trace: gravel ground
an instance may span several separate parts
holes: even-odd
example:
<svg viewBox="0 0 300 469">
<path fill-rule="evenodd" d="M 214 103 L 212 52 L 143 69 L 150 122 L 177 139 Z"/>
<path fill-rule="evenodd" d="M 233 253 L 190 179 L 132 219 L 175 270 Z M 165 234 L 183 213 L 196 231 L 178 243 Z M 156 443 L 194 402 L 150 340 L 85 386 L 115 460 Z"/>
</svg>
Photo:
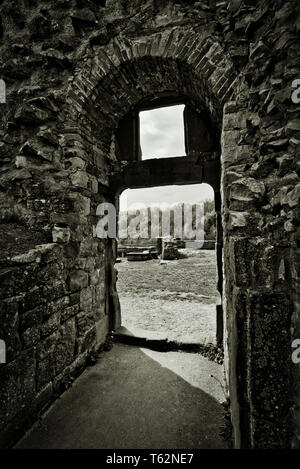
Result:
<svg viewBox="0 0 300 469">
<path fill-rule="evenodd" d="M 128 262 L 125 258 L 116 266 L 119 272 L 118 289 L 121 305 L 122 325 L 129 329 L 133 327 L 148 330 L 164 332 L 170 340 L 191 341 L 202 343 L 215 343 L 216 319 L 216 310 L 215 305 L 218 299 L 218 295 L 216 291 L 216 262 L 215 251 L 211 250 L 195 251 L 182 250 L 188 257 L 161 265 L 158 260 L 134 262 Z"/>
</svg>

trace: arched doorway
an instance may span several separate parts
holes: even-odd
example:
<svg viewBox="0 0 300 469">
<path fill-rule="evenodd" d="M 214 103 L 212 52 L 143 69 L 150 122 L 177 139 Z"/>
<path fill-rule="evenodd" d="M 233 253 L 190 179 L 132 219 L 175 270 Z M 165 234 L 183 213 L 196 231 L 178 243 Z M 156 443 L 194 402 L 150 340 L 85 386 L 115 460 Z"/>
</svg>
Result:
<svg viewBox="0 0 300 469">
<path fill-rule="evenodd" d="M 105 201 L 116 205 L 118 212 L 118 194 L 126 188 L 145 187 L 158 185 L 207 182 L 214 188 L 218 230 L 217 245 L 218 273 L 218 289 L 221 294 L 223 290 L 222 252 L 223 240 L 221 214 L 221 178 L 220 147 L 222 124 L 223 106 L 231 94 L 235 75 L 230 60 L 217 43 L 211 44 L 210 39 L 205 46 L 196 34 L 179 42 L 174 51 L 164 36 L 162 41 L 165 47 L 150 54 L 151 42 L 146 48 L 133 44 L 129 48 L 124 44 L 125 54 L 119 54 L 120 46 L 116 43 L 105 59 L 101 51 L 101 67 L 96 59 L 77 76 L 72 84 L 68 98 L 69 106 L 65 117 L 74 139 L 74 130 L 87 152 L 91 151 L 90 157 L 94 173 L 98 179 L 98 191 L 90 205 L 96 209 L 97 203 Z M 185 117 L 187 156 L 183 158 L 171 158 L 152 161 L 140 161 L 139 154 L 138 113 L 142 110 L 178 103 L 184 103 L 187 110 Z M 103 244 L 106 262 L 106 312 L 108 316 L 110 328 L 115 330 L 120 324 L 120 317 L 113 265 L 116 254 L 115 242 L 108 240 Z M 218 341 L 222 342 L 224 329 L 222 305 L 219 304 L 217 313 L 218 333 Z M 235 355 L 230 358 L 231 370 L 226 366 L 228 383 L 231 381 L 230 372 L 235 376 Z M 77 110 L 75 122 L 70 106 L 74 106 Z M 197 137 L 194 129 L 200 126 L 203 131 Z M 192 48 L 195 41 L 198 45 L 197 52 Z M 65 138 L 68 143 L 68 129 Z M 239 427 L 238 418 L 234 422 Z M 155 44 L 158 38 L 152 37 Z M 220 62 L 220 52 L 223 58 Z M 212 60 L 211 55 L 217 58 Z"/>
<path fill-rule="evenodd" d="M 132 111 L 121 120 L 116 133 L 115 143 L 116 153 L 121 161 L 128 161 L 127 165 L 122 170 L 111 177 L 110 184 L 111 189 L 116 195 L 116 206 L 119 206 L 119 193 L 125 189 L 129 189 L 192 183 L 193 184 L 205 183 L 210 184 L 214 191 L 215 208 L 217 216 L 217 240 L 216 244 L 218 277 L 217 286 L 221 298 L 222 296 L 223 279 L 222 274 L 222 232 L 220 198 L 220 162 L 219 143 L 217 135 L 213 128 L 210 118 L 205 112 L 197 112 L 189 103 L 188 99 L 181 96 L 176 97 L 174 93 L 164 93 L 162 97 L 157 96 L 155 100 L 144 100 Z M 139 132 L 139 113 L 146 109 L 152 109 L 154 101 L 156 109 L 164 105 L 178 103 L 184 104 L 184 135 L 186 156 L 176 156 L 165 158 L 142 160 L 141 156 Z M 223 319 L 222 302 L 217 307 L 216 319 L 217 327 L 216 342 L 221 345 L 223 341 Z M 120 310 L 118 307 L 113 324 L 121 325 Z"/>
</svg>

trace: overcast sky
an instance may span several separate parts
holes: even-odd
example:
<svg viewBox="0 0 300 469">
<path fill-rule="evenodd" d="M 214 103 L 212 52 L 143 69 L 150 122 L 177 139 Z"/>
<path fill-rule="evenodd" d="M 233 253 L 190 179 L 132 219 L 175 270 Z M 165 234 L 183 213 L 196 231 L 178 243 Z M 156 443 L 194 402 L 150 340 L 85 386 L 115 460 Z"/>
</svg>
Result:
<svg viewBox="0 0 300 469">
<path fill-rule="evenodd" d="M 142 159 L 148 159 L 158 157 L 162 157 L 182 156 L 186 155 L 184 143 L 183 113 L 184 105 L 178 106 L 171 106 L 148 111 L 140 112 L 140 139 L 142 151 Z"/>
<path fill-rule="evenodd" d="M 184 140 L 183 113 L 184 105 L 179 106 L 171 106 L 154 110 L 141 112 L 140 115 L 140 137 L 142 152 L 142 159 L 147 159 L 160 157 L 185 156 Z M 128 189 L 121 194 L 120 203 L 120 209 L 125 210 L 130 205 L 136 202 L 141 202 L 148 205 L 166 203 L 171 204 L 181 202 L 195 203 L 207 199 L 213 199 L 213 190 L 208 184 L 195 184 L 197 185 L 170 186 L 140 189 Z"/>
</svg>

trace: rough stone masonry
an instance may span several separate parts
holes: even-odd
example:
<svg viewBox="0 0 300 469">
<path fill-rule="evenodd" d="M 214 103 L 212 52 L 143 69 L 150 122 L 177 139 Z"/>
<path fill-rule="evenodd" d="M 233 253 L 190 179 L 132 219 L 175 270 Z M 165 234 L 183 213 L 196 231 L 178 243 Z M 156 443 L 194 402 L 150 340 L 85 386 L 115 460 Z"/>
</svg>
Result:
<svg viewBox="0 0 300 469">
<path fill-rule="evenodd" d="M 300 335 L 299 270 L 299 194 L 300 104 L 291 99 L 292 83 L 300 77 L 299 51 L 300 7 L 298 0 L 173 0 L 65 0 L 47 1 L 25 0 L 0 0 L 0 77 L 6 84 L 6 99 L 0 103 L 1 122 L 0 133 L 0 236 L 1 250 L 0 273 L 0 339 L 6 343 L 6 363 L 0 365 L 0 418 L 1 446 L 9 445 L 84 368 L 91 354 L 104 344 L 108 331 L 116 328 L 120 322 L 114 272 L 115 241 L 95 236 L 97 204 L 105 201 L 114 202 L 120 190 L 131 186 L 127 171 L 145 167 L 134 151 L 125 154 L 124 148 L 130 147 L 133 130 L 122 141 L 120 124 L 134 130 L 136 109 L 171 98 L 188 105 L 202 115 L 210 136 L 203 148 L 197 148 L 185 157 L 183 182 L 196 172 L 199 182 L 213 180 L 218 218 L 218 259 L 225 276 L 218 281 L 223 300 L 227 381 L 236 448 L 300 448 L 300 366 L 293 364 L 291 342 Z"/>
</svg>

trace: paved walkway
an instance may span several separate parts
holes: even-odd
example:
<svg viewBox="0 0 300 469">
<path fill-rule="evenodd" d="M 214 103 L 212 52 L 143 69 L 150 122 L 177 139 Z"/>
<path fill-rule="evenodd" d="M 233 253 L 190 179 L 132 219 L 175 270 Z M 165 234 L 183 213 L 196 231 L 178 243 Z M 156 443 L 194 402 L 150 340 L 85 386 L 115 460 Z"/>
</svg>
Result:
<svg viewBox="0 0 300 469">
<path fill-rule="evenodd" d="M 136 449 L 168 449 L 225 448 L 226 444 L 219 435 L 220 429 L 224 422 L 224 416 L 220 402 L 225 401 L 221 384 L 223 377 L 222 367 L 197 354 L 178 352 L 159 352 L 116 343 L 111 350 L 102 354 L 97 364 L 87 369 L 75 382 L 72 387 L 61 396 L 16 446 L 16 448 L 35 448 Z"/>
</svg>

